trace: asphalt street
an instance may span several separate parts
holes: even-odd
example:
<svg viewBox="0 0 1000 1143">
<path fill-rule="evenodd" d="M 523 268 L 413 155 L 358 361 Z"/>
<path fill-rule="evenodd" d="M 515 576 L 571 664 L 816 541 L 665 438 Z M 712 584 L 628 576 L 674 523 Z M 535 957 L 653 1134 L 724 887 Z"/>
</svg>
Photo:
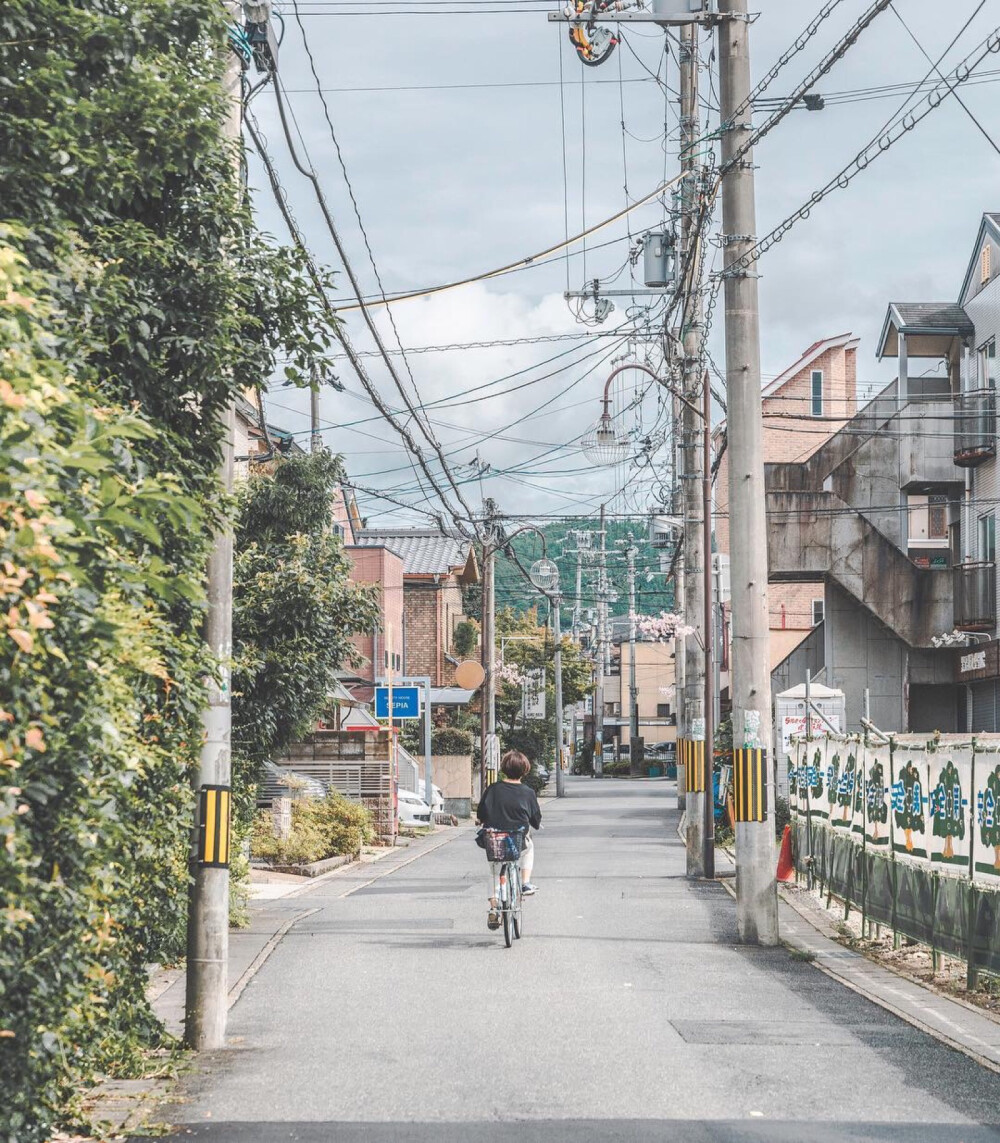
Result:
<svg viewBox="0 0 1000 1143">
<path fill-rule="evenodd" d="M 332 879 L 288 907 L 318 910 L 293 925 L 230 1012 L 231 1048 L 207 1060 L 183 1085 L 183 1099 L 167 1112 L 181 1136 L 211 1143 L 474 1140 L 615 1141 L 673 1140 L 721 1143 L 768 1140 L 1000 1143 L 1000 1077 L 886 1012 L 781 948 L 765 950 L 737 945 L 734 902 L 721 886 L 686 881 L 674 789 L 669 783 L 573 779 L 565 801 L 544 801 L 545 824 L 536 841 L 538 895 L 525 902 L 525 936 L 510 951 L 486 926 L 486 861 L 465 828 L 446 844 L 345 896 L 344 882 Z"/>
</svg>

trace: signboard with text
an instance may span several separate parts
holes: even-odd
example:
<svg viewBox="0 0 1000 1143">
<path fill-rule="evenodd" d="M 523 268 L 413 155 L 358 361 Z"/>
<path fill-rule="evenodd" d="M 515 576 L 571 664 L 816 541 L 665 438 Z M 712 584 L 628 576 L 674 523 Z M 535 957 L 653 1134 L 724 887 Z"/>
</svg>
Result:
<svg viewBox="0 0 1000 1143">
<path fill-rule="evenodd" d="M 420 688 L 416 686 L 399 686 L 392 688 L 392 717 L 396 720 L 416 719 L 420 718 Z M 379 719 L 389 719 L 389 688 L 385 686 L 378 686 L 375 691 L 375 716 Z"/>
</svg>

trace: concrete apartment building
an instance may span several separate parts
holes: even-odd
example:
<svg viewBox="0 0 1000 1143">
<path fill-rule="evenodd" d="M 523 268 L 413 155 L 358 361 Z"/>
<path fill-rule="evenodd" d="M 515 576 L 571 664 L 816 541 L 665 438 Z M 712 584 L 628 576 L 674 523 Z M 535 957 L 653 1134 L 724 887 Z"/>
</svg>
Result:
<svg viewBox="0 0 1000 1143">
<path fill-rule="evenodd" d="M 361 529 L 354 538 L 358 547 L 379 548 L 395 554 L 402 562 L 403 642 L 402 651 L 406 674 L 413 676 L 430 676 L 433 687 L 444 687 L 452 685 L 454 668 L 457 663 L 452 647 L 456 626 L 465 619 L 462 590 L 465 585 L 479 582 L 479 568 L 472 542 L 434 529 L 401 528 L 397 529 Z"/>
<path fill-rule="evenodd" d="M 790 366 L 763 389 L 764 457 L 766 464 L 803 464 L 850 421 L 856 410 L 858 340 L 849 333 L 816 341 Z M 823 619 L 825 601 L 821 585 L 815 582 L 772 582 L 769 594 L 772 669 L 782 662 Z M 715 525 L 716 551 L 729 555 L 728 485 L 728 453 L 723 456 L 715 482 Z M 725 421 L 716 430 L 717 445 L 725 428 Z M 775 521 L 768 526 L 780 527 L 780 522 Z"/>
<path fill-rule="evenodd" d="M 775 671 L 775 689 L 802 682 L 807 665 L 824 684 L 846 692 L 848 729 L 857 729 L 867 688 L 873 721 L 885 730 L 995 731 L 1000 725 L 1000 657 L 997 640 L 996 519 L 1000 504 L 996 435 L 996 342 L 1000 332 L 1000 214 L 982 217 L 956 301 L 890 303 L 877 349 L 879 359 L 897 359 L 899 377 L 803 463 L 771 464 L 767 469 L 769 515 L 783 527 L 769 529 L 770 579 L 799 584 L 823 584 L 825 621 Z"/>
</svg>

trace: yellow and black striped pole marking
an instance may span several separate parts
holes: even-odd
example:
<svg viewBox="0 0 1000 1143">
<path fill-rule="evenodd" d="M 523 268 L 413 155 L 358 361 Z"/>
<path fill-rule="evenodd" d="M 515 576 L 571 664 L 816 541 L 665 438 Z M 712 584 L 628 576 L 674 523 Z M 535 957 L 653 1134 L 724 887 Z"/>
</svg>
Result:
<svg viewBox="0 0 1000 1143">
<path fill-rule="evenodd" d="M 737 822 L 763 822 L 767 820 L 768 813 L 767 796 L 767 758 L 765 750 L 758 748 L 734 749 L 733 788 L 735 817 Z"/>
<path fill-rule="evenodd" d="M 686 743 L 688 756 L 687 773 L 687 792 L 692 793 L 704 793 L 706 788 L 705 777 L 705 742 L 701 740 L 688 740 Z"/>
<path fill-rule="evenodd" d="M 230 854 L 230 813 L 231 793 L 230 786 L 206 785 L 200 788 L 199 845 L 198 861 L 202 866 L 228 867 Z"/>
</svg>

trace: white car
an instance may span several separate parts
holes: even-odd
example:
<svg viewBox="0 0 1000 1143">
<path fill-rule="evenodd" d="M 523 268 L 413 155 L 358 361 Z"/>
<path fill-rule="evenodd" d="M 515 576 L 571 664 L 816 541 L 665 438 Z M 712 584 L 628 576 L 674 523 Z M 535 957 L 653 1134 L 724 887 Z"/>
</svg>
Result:
<svg viewBox="0 0 1000 1143">
<path fill-rule="evenodd" d="M 431 811 L 429 806 L 413 791 L 398 790 L 398 819 L 400 825 L 421 826 L 430 825 Z"/>
<path fill-rule="evenodd" d="M 444 813 L 444 801 L 441 789 L 436 784 L 432 786 L 433 790 L 433 807 L 434 813 Z M 417 794 L 423 799 L 425 799 L 425 780 L 419 779 L 417 785 Z"/>
</svg>

